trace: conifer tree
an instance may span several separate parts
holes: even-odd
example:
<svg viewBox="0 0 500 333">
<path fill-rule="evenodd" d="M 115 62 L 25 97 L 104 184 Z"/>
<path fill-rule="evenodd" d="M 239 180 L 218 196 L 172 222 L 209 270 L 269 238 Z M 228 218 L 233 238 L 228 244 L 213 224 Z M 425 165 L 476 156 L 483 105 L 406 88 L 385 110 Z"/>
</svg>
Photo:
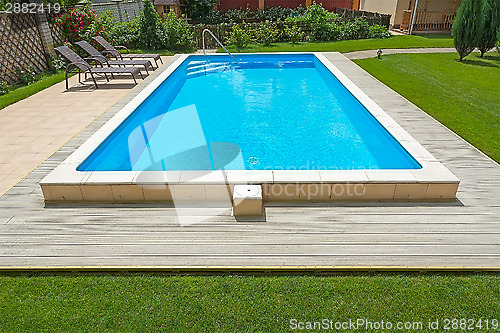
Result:
<svg viewBox="0 0 500 333">
<path fill-rule="evenodd" d="M 486 52 L 492 49 L 495 45 L 497 41 L 497 32 L 500 25 L 500 0 L 483 0 L 482 17 L 483 18 L 482 25 L 482 33 L 479 37 L 477 46 L 481 53 L 480 57 L 483 57 Z"/>
<path fill-rule="evenodd" d="M 499 25 L 497 32 L 497 38 L 496 47 L 498 52 L 500 53 L 500 27 Z"/>
<path fill-rule="evenodd" d="M 482 8 L 483 0 L 463 0 L 459 8 L 454 22 L 452 28 L 452 34 L 454 38 L 454 45 L 460 57 L 459 61 L 460 61 L 474 50 L 478 43 L 479 36 L 482 36 L 482 27 L 483 25 L 481 16 L 482 14 Z"/>
<path fill-rule="evenodd" d="M 147 0 L 143 0 L 143 9 L 142 14 L 140 18 L 141 38 L 141 43 L 145 46 L 149 48 L 156 48 L 159 42 L 157 32 L 161 24 L 160 18 L 156 10 L 151 1 Z"/>
</svg>

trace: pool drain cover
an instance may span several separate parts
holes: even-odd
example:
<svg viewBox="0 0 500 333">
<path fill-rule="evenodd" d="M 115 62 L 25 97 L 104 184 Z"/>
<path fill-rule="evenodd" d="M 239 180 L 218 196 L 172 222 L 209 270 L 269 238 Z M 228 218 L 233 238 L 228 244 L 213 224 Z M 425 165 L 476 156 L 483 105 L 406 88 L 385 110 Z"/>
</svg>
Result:
<svg viewBox="0 0 500 333">
<path fill-rule="evenodd" d="M 257 157 L 250 157 L 248 160 L 249 163 L 254 165 L 258 163 L 259 161 Z"/>
</svg>

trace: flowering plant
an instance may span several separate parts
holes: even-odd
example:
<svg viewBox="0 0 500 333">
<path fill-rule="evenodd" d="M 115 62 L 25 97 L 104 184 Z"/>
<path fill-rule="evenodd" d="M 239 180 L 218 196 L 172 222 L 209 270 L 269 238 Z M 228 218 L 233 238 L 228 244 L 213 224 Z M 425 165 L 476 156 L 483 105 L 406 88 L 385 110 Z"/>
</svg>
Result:
<svg viewBox="0 0 500 333">
<path fill-rule="evenodd" d="M 63 14 L 56 17 L 53 23 L 61 28 L 65 36 L 66 40 L 71 43 L 84 39 L 88 36 L 88 31 L 93 24 L 97 19 L 97 15 L 92 11 L 85 7 L 81 7 L 77 8 L 72 8 L 67 12 Z M 96 35 L 101 32 L 98 26 L 93 33 Z"/>
<path fill-rule="evenodd" d="M 33 68 L 34 67 L 29 66 L 25 68 L 16 68 L 15 72 L 18 77 L 18 78 L 23 84 L 28 85 L 36 81 L 36 74 Z"/>
</svg>

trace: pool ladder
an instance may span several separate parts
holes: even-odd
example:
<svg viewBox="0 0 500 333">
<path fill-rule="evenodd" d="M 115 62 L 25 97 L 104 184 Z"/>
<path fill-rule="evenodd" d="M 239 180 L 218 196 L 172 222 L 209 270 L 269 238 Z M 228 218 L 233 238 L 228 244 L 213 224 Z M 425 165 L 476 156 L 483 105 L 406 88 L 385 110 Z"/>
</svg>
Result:
<svg viewBox="0 0 500 333">
<path fill-rule="evenodd" d="M 216 41 L 226 52 L 229 55 L 235 60 L 236 60 L 235 58 L 220 41 L 213 33 L 212 31 L 208 29 L 204 29 L 202 33 L 203 49 L 203 54 L 206 55 L 205 48 L 205 33 L 208 32 Z"/>
</svg>

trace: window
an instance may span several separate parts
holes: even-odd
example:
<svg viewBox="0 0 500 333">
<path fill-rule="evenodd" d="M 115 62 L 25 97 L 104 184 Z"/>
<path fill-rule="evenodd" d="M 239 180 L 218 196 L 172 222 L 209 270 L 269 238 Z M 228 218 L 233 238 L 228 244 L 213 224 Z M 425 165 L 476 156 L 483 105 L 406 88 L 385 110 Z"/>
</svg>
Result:
<svg viewBox="0 0 500 333">
<path fill-rule="evenodd" d="M 164 13 L 168 14 L 170 11 L 170 6 L 163 6 L 163 13 Z"/>
</svg>

